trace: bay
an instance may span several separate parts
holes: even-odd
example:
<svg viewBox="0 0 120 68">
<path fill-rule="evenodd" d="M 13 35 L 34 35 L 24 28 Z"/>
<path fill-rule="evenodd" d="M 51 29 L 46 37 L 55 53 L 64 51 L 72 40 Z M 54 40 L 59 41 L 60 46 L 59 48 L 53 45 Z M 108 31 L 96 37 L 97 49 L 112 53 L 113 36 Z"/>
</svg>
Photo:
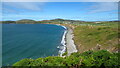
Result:
<svg viewBox="0 0 120 68">
<path fill-rule="evenodd" d="M 30 58 L 35 59 L 41 57 L 53 56 L 57 56 L 58 54 L 59 49 L 57 49 L 57 46 L 61 45 L 61 41 L 62 37 L 63 34 L 65 29 L 63 27 L 55 25 L 49 24 L 3 24 L 2 27 L 2 60 L 3 66 L 10 66 L 14 63 L 22 59 L 26 58 Z"/>
</svg>

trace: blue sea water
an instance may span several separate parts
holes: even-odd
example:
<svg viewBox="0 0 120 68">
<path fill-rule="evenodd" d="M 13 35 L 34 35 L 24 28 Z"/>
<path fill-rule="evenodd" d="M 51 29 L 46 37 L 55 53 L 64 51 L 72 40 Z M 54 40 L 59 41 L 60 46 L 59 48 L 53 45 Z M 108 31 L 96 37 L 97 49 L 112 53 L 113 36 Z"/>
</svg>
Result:
<svg viewBox="0 0 120 68">
<path fill-rule="evenodd" d="M 26 58 L 30 58 L 35 59 L 41 57 L 53 56 L 57 56 L 58 54 L 59 49 L 57 49 L 57 46 L 61 45 L 61 41 L 63 34 L 65 30 L 63 27 L 55 25 L 47 24 L 3 24 L 2 27 L 2 64 L 6 66 L 9 65 L 7 66 L 11 65 L 10 66 L 16 62 L 22 59 Z"/>
</svg>

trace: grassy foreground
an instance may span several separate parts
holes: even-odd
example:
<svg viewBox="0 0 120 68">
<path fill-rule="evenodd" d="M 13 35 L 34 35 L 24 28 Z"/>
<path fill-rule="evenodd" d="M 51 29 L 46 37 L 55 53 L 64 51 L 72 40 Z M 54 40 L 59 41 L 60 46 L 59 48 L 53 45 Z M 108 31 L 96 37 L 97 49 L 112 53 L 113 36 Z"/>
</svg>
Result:
<svg viewBox="0 0 120 68">
<path fill-rule="evenodd" d="M 76 67 L 74 68 L 85 66 L 95 66 L 99 67 L 116 66 L 120 65 L 119 63 L 118 56 L 120 54 L 116 53 L 111 53 L 105 50 L 101 50 L 99 51 L 87 51 L 83 53 L 73 53 L 69 56 L 62 58 L 64 57 L 57 57 L 59 56 L 54 57 L 52 56 L 51 58 L 51 56 L 44 58 L 39 58 L 34 60 L 32 59 L 26 59 L 28 58 L 19 61 L 12 65 L 16 67 L 17 66 L 59 66 L 72 67 Z"/>
</svg>

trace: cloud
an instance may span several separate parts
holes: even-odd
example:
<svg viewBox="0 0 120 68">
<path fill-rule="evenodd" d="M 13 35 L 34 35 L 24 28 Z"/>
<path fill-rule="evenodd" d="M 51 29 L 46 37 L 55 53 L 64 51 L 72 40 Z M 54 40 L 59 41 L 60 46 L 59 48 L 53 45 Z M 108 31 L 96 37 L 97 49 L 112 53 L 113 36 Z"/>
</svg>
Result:
<svg viewBox="0 0 120 68">
<path fill-rule="evenodd" d="M 103 12 L 115 10 L 118 10 L 118 3 L 114 2 L 102 2 L 98 3 L 94 4 L 96 5 L 90 6 L 90 12 L 88 13 L 94 13 Z"/>
<path fill-rule="evenodd" d="M 29 10 L 32 11 L 41 11 L 44 4 L 45 3 L 40 2 L 42 3 L 30 2 L 4 2 L 2 8 L 4 12 L 15 12 L 19 13 L 20 12 Z"/>
</svg>

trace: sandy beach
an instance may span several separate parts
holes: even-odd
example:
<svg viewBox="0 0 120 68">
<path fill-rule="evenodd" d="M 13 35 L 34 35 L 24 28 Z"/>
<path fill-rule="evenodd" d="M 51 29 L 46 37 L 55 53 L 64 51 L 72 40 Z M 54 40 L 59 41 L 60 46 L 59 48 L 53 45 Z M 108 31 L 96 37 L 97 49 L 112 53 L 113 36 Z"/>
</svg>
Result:
<svg viewBox="0 0 120 68">
<path fill-rule="evenodd" d="M 66 36 L 66 44 L 68 55 L 68 56 L 72 53 L 77 52 L 76 45 L 74 43 L 73 36 L 74 38 L 73 31 L 71 28 L 67 27 L 68 28 Z"/>
</svg>

